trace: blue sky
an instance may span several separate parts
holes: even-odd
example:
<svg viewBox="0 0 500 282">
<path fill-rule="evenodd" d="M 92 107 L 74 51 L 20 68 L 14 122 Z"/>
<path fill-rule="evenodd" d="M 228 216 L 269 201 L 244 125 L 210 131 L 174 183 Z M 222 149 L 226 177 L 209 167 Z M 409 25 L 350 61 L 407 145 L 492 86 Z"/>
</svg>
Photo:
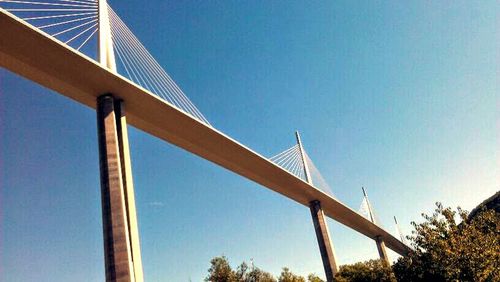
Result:
<svg viewBox="0 0 500 282">
<path fill-rule="evenodd" d="M 295 144 L 294 131 L 300 130 L 305 148 L 339 199 L 356 210 L 362 200 L 361 185 L 366 187 L 375 210 L 385 227 L 393 233 L 392 215 L 397 215 L 404 233 L 411 233 L 410 221 L 420 221 L 420 212 L 431 212 L 436 201 L 470 209 L 499 189 L 498 88 L 498 4 L 494 1 L 404 1 L 146 1 L 110 1 L 113 8 L 215 127 L 265 156 L 271 156 Z M 95 112 L 66 98 L 1 69 L 0 74 L 0 277 L 5 281 L 103 281 L 104 274 Z M 129 132 L 139 220 L 145 281 L 202 281 L 212 257 L 225 253 L 234 265 L 253 259 L 256 265 L 277 274 L 284 265 L 301 274 L 324 274 L 308 209 L 258 185 L 171 145 L 131 128 Z M 330 231 L 340 264 L 378 257 L 374 242 L 329 219 Z"/>
</svg>

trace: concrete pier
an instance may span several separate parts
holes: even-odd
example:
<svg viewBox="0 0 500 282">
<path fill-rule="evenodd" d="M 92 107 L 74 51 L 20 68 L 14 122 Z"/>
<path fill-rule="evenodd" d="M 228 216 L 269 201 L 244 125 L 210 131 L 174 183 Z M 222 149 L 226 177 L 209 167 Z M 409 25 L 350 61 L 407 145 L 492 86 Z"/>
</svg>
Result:
<svg viewBox="0 0 500 282">
<path fill-rule="evenodd" d="M 331 242 L 323 210 L 322 210 L 320 201 L 314 200 L 309 203 L 309 205 L 313 221 L 315 231 L 321 255 L 327 281 L 327 282 L 331 282 L 334 280 L 334 276 L 338 271 L 338 266 L 336 262 L 336 258 L 333 246 Z M 313 184 L 312 178 L 309 169 L 299 132 L 296 130 L 296 138 L 302 160 L 305 178 L 306 182 L 312 186 Z"/>
<path fill-rule="evenodd" d="M 318 243 L 322 259 L 326 277 L 327 282 L 331 282 L 334 281 L 334 277 L 338 270 L 338 266 L 336 262 L 336 258 L 333 246 L 331 242 L 329 233 L 324 214 L 319 201 L 314 201 L 310 203 L 310 209 L 312 217 Z"/>
<path fill-rule="evenodd" d="M 121 156 L 118 120 L 115 109 L 115 100 L 112 95 L 104 95 L 97 98 L 97 120 L 99 151 L 101 186 L 102 213 L 105 263 L 106 281 L 119 281 L 128 282 L 135 281 L 135 277 L 131 249 L 129 224 L 126 194 L 124 187 L 122 161 Z"/>
<path fill-rule="evenodd" d="M 129 146 L 128 137 L 127 124 L 125 112 L 125 106 L 122 100 L 115 100 L 115 114 L 117 118 L 117 134 L 119 142 L 121 166 L 122 170 L 122 179 L 124 188 L 125 200 L 127 211 L 127 216 L 133 266 L 136 282 L 143 282 L 143 273 L 139 235 L 139 231 L 135 201 L 135 195 L 133 183 L 132 171 Z"/>
<path fill-rule="evenodd" d="M 385 244 L 381 236 L 376 236 L 375 240 L 379 254 L 381 260 L 388 266 L 390 265 L 389 259 L 387 255 Z M 363 194 L 365 199 L 368 206 L 368 210 L 371 222 L 375 224 L 376 224 L 373 212 L 372 207 L 368 198 L 366 191 L 364 187 L 362 187 Z"/>
<path fill-rule="evenodd" d="M 383 240 L 379 235 L 376 239 L 375 239 L 380 258 L 387 266 L 390 266 L 390 262 L 388 257 L 385 244 Z"/>
</svg>

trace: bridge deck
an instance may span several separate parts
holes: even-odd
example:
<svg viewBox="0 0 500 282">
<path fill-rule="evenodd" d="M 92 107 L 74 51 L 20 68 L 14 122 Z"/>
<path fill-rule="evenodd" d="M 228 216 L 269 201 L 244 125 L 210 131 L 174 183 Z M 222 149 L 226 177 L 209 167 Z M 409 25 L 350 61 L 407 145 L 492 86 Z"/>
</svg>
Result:
<svg viewBox="0 0 500 282">
<path fill-rule="evenodd" d="M 379 236 L 385 241 L 387 247 L 402 255 L 406 254 L 409 250 L 407 246 L 383 229 L 377 226 L 340 202 L 277 166 L 262 156 L 213 128 L 206 125 L 180 111 L 132 82 L 103 68 L 96 62 L 19 20 L 7 12 L 0 10 L 0 66 L 40 84 L 74 100 L 92 108 L 96 108 L 96 97 L 105 93 L 112 93 L 124 99 L 129 123 L 133 126 L 150 134 L 184 149 L 258 183 L 291 199 L 306 206 L 313 200 L 320 200 L 325 215 L 373 239 Z"/>
</svg>

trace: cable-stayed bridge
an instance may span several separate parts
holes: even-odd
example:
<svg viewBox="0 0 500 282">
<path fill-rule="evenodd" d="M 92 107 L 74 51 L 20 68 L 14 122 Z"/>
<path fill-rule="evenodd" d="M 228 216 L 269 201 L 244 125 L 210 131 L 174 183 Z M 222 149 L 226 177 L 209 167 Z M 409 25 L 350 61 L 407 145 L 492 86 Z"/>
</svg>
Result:
<svg viewBox="0 0 500 282">
<path fill-rule="evenodd" d="M 142 265 L 127 133 L 128 124 L 221 166 L 310 208 L 326 275 L 328 281 L 332 281 L 338 266 L 325 219 L 325 215 L 375 240 L 381 258 L 388 262 L 385 246 L 404 256 L 410 250 L 405 244 L 378 225 L 365 194 L 366 206 L 371 217 L 366 217 L 345 205 L 334 197 L 331 189 L 305 150 L 298 133 L 296 133 L 297 144 L 270 158 L 261 155 L 214 128 L 114 11 L 104 0 L 51 0 L 35 1 L 0 0 L 0 65 L 9 70 L 96 110 L 98 127 L 106 280 L 111 281 L 143 281 Z M 97 48 L 97 59 L 91 57 Z"/>
</svg>

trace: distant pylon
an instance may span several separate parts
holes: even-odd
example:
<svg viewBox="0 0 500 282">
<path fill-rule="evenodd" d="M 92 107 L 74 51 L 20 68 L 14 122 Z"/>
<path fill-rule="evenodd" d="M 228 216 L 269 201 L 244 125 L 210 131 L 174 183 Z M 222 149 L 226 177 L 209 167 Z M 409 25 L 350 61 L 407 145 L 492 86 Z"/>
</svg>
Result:
<svg viewBox="0 0 500 282">
<path fill-rule="evenodd" d="M 402 241 L 405 245 L 406 243 L 406 241 L 401 229 L 400 228 L 399 224 L 396 218 L 396 216 L 394 216 L 394 219 L 397 230 L 401 239 L 401 243 Z"/>
<path fill-rule="evenodd" d="M 388 265 L 390 265 L 389 259 L 387 253 L 385 245 L 385 243 L 381 237 L 378 235 L 375 239 L 378 252 L 381 260 Z M 363 195 L 368 207 L 368 210 L 372 223 L 376 224 L 371 204 L 368 198 L 366 191 L 364 187 L 362 187 Z"/>
<path fill-rule="evenodd" d="M 371 204 L 368 198 L 366 191 L 364 187 L 362 187 L 363 195 L 364 195 L 364 199 L 366 203 L 370 219 L 372 223 L 376 224 L 374 215 L 372 209 Z"/>
<path fill-rule="evenodd" d="M 333 282 L 335 274 L 339 271 L 334 248 L 330 238 L 330 236 L 321 204 L 318 200 L 310 201 L 310 209 L 314 227 L 320 251 L 327 281 L 328 282 Z M 306 182 L 313 186 L 312 180 L 302 144 L 299 132 L 296 130 L 296 135 L 297 143 L 299 147 L 303 165 Z"/>
</svg>

